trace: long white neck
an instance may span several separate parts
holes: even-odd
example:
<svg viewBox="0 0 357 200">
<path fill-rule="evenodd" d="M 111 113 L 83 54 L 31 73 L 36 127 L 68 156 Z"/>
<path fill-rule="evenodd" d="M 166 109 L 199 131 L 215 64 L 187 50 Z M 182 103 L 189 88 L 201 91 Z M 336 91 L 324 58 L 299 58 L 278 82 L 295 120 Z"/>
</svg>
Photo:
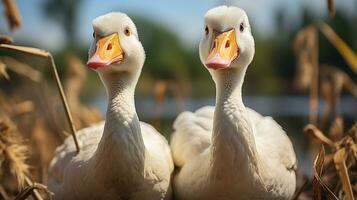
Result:
<svg viewBox="0 0 357 200">
<path fill-rule="evenodd" d="M 95 156 L 95 164 L 103 170 L 107 170 L 115 176 L 115 171 L 122 173 L 133 174 L 143 173 L 144 168 L 145 148 L 141 132 L 139 120 L 135 108 L 134 95 L 136 83 L 138 78 L 138 74 L 130 74 L 126 72 L 120 73 L 102 74 L 101 78 L 105 85 L 107 90 L 108 100 L 108 105 L 103 135 L 96 151 Z"/>
<path fill-rule="evenodd" d="M 259 160 L 256 147 L 252 124 L 242 100 L 242 89 L 246 68 L 232 68 L 224 70 L 211 72 L 216 85 L 216 105 L 215 109 L 212 139 L 212 152 L 211 150 L 213 171 L 219 176 L 229 175 L 224 172 L 238 171 L 245 174 L 255 174 L 255 170 L 259 175 L 258 168 Z"/>
</svg>

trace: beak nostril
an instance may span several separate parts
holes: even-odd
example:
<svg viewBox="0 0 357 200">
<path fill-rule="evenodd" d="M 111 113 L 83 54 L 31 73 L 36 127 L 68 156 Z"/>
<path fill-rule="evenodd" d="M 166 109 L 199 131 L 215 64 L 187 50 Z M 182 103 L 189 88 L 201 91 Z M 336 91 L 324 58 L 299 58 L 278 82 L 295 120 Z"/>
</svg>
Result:
<svg viewBox="0 0 357 200">
<path fill-rule="evenodd" d="M 229 48 L 230 46 L 230 41 L 228 39 L 225 45 L 225 48 Z"/>
<path fill-rule="evenodd" d="M 214 41 L 213 44 L 212 48 L 213 50 L 216 46 L 216 41 Z"/>
<path fill-rule="evenodd" d="M 110 42 L 107 47 L 107 50 L 111 50 L 112 48 L 112 44 Z"/>
</svg>

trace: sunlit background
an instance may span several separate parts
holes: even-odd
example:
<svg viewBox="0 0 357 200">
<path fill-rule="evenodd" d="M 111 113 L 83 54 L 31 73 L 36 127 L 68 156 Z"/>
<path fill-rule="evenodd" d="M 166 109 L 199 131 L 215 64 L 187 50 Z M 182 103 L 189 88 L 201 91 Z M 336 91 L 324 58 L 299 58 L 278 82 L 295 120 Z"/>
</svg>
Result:
<svg viewBox="0 0 357 200">
<path fill-rule="evenodd" d="M 280 123 L 292 140 L 299 159 L 299 169 L 304 173 L 311 175 L 311 155 L 309 155 L 307 137 L 303 132 L 304 125 L 308 122 L 309 106 L 309 90 L 298 91 L 294 85 L 296 73 L 296 61 L 293 50 L 293 42 L 299 30 L 309 24 L 323 21 L 330 25 L 336 32 L 353 50 L 357 50 L 357 0 L 336 0 L 336 17 L 329 17 L 325 0 L 245 0 L 228 1 L 206 0 L 183 1 L 179 0 L 144 1 L 132 0 L 109 0 L 103 1 L 85 0 L 33 0 L 29 1 L 19 0 L 17 4 L 22 16 L 23 24 L 16 30 L 11 33 L 5 17 L 0 16 L 0 33 L 13 36 L 16 44 L 47 49 L 54 55 L 62 80 L 66 80 L 66 68 L 70 68 L 66 60 L 69 54 L 78 57 L 84 63 L 87 58 L 87 51 L 92 38 L 92 20 L 99 15 L 112 11 L 126 12 L 136 23 L 140 38 L 146 51 L 146 62 L 137 87 L 136 96 L 137 111 L 140 119 L 152 123 L 168 138 L 172 131 L 172 122 L 181 111 L 194 110 L 205 105 L 214 105 L 215 88 L 210 76 L 200 62 L 198 54 L 198 44 L 203 31 L 203 16 L 208 9 L 223 4 L 233 5 L 243 8 L 248 14 L 256 44 L 256 52 L 254 60 L 248 70 L 244 86 L 243 99 L 246 105 L 265 115 L 270 115 Z M 79 90 L 82 102 L 99 109 L 102 116 L 105 116 L 106 98 L 104 89 L 96 73 L 86 68 L 87 77 Z M 319 64 L 336 65 L 356 82 L 357 77 L 337 50 L 320 33 L 319 38 Z M 357 118 L 357 100 L 346 90 L 341 97 L 340 112 L 349 127 Z M 29 81 L 24 81 L 9 72 L 13 76 L 12 81 L 1 80 L 1 87 L 10 96 L 17 93 L 14 88 Z M 48 72 L 46 78 L 51 82 L 51 77 Z M 324 102 L 322 100 L 319 109 L 323 109 Z M 45 109 L 53 105 L 47 102 Z"/>
</svg>

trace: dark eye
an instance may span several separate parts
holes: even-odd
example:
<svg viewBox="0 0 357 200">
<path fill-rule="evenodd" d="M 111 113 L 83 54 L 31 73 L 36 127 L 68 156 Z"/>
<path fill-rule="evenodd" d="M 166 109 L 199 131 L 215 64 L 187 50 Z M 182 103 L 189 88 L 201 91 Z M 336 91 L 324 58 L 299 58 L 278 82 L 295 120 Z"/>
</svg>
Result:
<svg viewBox="0 0 357 200">
<path fill-rule="evenodd" d="M 209 29 L 206 25 L 205 30 L 205 34 L 208 35 L 209 33 Z"/>
<path fill-rule="evenodd" d="M 244 30 L 244 24 L 242 22 L 240 25 L 240 32 L 243 32 Z"/>
<path fill-rule="evenodd" d="M 95 37 L 95 33 L 94 31 L 92 35 L 93 37 L 94 39 Z"/>
<path fill-rule="evenodd" d="M 126 36 L 130 36 L 130 32 L 128 28 L 126 28 L 124 32 Z"/>
</svg>

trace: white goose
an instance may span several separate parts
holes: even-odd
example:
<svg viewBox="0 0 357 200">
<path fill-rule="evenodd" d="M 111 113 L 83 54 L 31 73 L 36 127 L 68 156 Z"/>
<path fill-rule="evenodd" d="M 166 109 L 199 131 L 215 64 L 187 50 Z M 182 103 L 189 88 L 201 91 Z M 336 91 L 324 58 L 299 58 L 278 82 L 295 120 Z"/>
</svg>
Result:
<svg viewBox="0 0 357 200">
<path fill-rule="evenodd" d="M 264 117 L 243 105 L 241 90 L 246 70 L 253 58 L 255 50 L 253 37 L 247 15 L 241 8 L 221 6 L 210 10 L 205 14 L 205 32 L 200 43 L 200 59 L 208 69 L 216 85 L 216 107 L 206 106 L 194 112 L 185 112 L 179 115 L 174 124 L 175 131 L 172 136 L 171 145 L 174 162 L 180 169 L 174 180 L 174 192 L 176 197 L 181 200 L 206 199 L 204 200 L 229 199 L 290 199 L 295 191 L 295 181 L 296 158 L 291 142 L 281 127 L 270 117 Z"/>
<path fill-rule="evenodd" d="M 98 17 L 93 21 L 94 39 L 89 52 L 90 59 L 87 63 L 88 67 L 96 70 L 105 86 L 108 97 L 108 105 L 105 123 L 101 123 L 81 130 L 77 134 L 81 149 L 77 156 L 72 138 L 67 138 L 63 145 L 57 149 L 56 155 L 52 161 L 49 173 L 49 186 L 55 193 L 55 199 L 97 199 L 135 199 L 142 200 L 171 199 L 171 191 L 170 180 L 173 169 L 173 163 L 169 146 L 166 140 L 152 126 L 139 121 L 135 108 L 134 99 L 134 92 L 145 58 L 145 52 L 139 40 L 135 25 L 126 14 L 115 12 Z"/>
</svg>

